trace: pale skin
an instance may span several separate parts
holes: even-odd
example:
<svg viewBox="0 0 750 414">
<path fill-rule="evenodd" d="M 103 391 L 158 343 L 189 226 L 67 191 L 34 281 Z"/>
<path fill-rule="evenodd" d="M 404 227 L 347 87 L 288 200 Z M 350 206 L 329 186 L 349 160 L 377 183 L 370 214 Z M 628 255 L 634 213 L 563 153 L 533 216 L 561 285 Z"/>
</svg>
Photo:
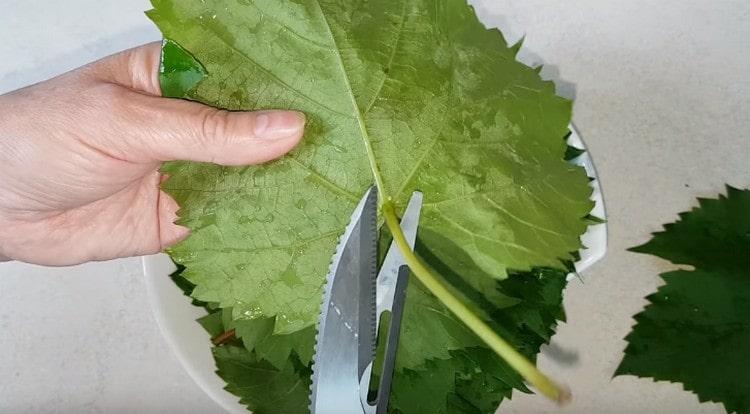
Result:
<svg viewBox="0 0 750 414">
<path fill-rule="evenodd" d="M 189 230 L 174 223 L 179 205 L 159 187 L 165 177 L 158 171 L 162 163 L 171 160 L 185 160 L 235 166 L 263 163 L 280 157 L 295 147 L 303 136 L 305 115 L 293 111 L 231 112 L 218 110 L 198 103 L 161 97 L 158 75 L 161 45 L 154 43 L 119 53 L 50 80 L 0 96 L 0 260 L 17 260 L 35 264 L 59 266 L 157 253 L 189 236 Z"/>
</svg>

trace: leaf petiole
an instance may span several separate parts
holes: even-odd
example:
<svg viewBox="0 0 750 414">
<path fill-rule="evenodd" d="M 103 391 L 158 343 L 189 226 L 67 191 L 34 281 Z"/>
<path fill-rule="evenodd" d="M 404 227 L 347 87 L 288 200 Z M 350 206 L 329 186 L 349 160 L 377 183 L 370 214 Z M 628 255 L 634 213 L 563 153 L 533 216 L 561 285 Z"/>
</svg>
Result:
<svg viewBox="0 0 750 414">
<path fill-rule="evenodd" d="M 504 360 L 530 384 L 536 388 L 539 392 L 559 404 L 563 404 L 571 398 L 570 391 L 565 387 L 557 384 L 544 374 L 533 364 L 510 345 L 454 295 L 445 286 L 426 266 L 410 247 L 402 231 L 391 199 L 387 199 L 381 207 L 385 222 L 392 234 L 394 241 L 403 255 L 407 264 L 412 272 L 429 291 L 433 294 L 495 352 L 499 356 Z"/>
<path fill-rule="evenodd" d="M 235 329 L 231 329 L 231 330 L 224 332 L 221 334 L 211 339 L 212 343 L 216 346 L 220 346 L 225 344 L 235 339 L 236 337 L 236 333 Z"/>
</svg>

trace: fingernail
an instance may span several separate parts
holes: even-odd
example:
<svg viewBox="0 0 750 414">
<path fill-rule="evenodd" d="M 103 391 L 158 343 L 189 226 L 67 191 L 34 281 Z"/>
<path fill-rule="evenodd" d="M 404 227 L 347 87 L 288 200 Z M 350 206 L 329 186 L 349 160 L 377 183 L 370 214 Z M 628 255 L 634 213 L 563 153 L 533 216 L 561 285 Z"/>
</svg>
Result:
<svg viewBox="0 0 750 414">
<path fill-rule="evenodd" d="M 297 135 L 304 129 L 306 118 L 303 113 L 295 111 L 261 111 L 256 113 L 256 117 L 254 125 L 254 131 L 255 137 L 262 139 L 283 139 Z"/>
</svg>

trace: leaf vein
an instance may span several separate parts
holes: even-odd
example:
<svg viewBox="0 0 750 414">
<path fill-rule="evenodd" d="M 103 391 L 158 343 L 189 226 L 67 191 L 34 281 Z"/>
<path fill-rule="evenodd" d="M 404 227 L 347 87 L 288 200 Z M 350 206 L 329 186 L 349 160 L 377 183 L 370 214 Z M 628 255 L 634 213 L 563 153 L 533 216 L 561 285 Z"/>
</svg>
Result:
<svg viewBox="0 0 750 414">
<path fill-rule="evenodd" d="M 365 116 L 371 109 L 377 100 L 389 76 L 388 75 L 392 67 L 398 48 L 402 34 L 404 30 L 404 25 L 406 18 L 407 2 L 403 3 L 401 18 L 396 34 L 396 38 L 387 64 L 384 71 L 385 74 L 376 92 L 367 106 L 364 112 Z"/>
<path fill-rule="evenodd" d="M 338 59 L 339 67 L 342 76 L 351 101 L 353 111 L 356 113 L 356 117 L 371 168 L 377 187 L 382 197 L 380 199 L 386 199 L 387 195 L 370 140 L 368 132 L 360 109 L 356 101 L 349 77 L 343 62 L 343 60 L 330 24 L 321 4 L 319 0 L 315 0 L 323 20 L 325 22 L 327 31 L 334 46 L 334 52 Z"/>
<path fill-rule="evenodd" d="M 359 197 L 333 182 L 311 167 L 303 163 L 296 158 L 292 156 L 287 156 L 287 158 L 293 162 L 301 168 L 305 170 L 312 176 L 318 180 L 330 190 L 338 194 L 346 197 L 356 202 L 359 200 Z"/>
<path fill-rule="evenodd" d="M 324 233 L 312 238 L 303 240 L 297 243 L 282 245 L 273 245 L 265 247 L 253 248 L 223 247 L 219 249 L 205 248 L 196 248 L 192 251 L 223 253 L 256 253 L 277 250 L 289 250 L 293 249 L 296 250 L 300 248 L 329 237 L 340 235 L 343 232 L 338 229 Z"/>
<path fill-rule="evenodd" d="M 258 62 L 249 55 L 218 34 L 214 33 L 218 39 L 222 41 L 228 48 L 236 53 L 252 64 L 271 79 L 280 85 L 311 103 L 316 105 L 328 111 L 347 118 L 352 118 L 352 116 L 338 111 L 309 96 L 286 82 L 273 73 Z"/>
<path fill-rule="evenodd" d="M 561 237 L 563 236 L 561 233 L 545 228 L 539 226 L 535 224 L 521 218 L 506 209 L 499 204 L 495 201 L 488 197 L 486 193 L 481 193 L 481 196 L 494 207 L 516 221 L 529 227 L 538 230 Z"/>
</svg>

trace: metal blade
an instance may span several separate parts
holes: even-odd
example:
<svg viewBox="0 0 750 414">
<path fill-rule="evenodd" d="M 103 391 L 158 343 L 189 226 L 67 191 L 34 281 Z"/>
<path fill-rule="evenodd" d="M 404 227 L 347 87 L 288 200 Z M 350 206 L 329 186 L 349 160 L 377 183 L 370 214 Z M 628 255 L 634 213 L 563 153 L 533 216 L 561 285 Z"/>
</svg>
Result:
<svg viewBox="0 0 750 414">
<path fill-rule="evenodd" d="M 383 364 L 375 407 L 376 407 L 376 414 L 387 414 L 393 376 L 400 334 L 400 329 L 406 295 L 409 272 L 408 266 L 402 266 L 398 272 L 391 311 L 391 317 L 388 335 L 388 341 L 386 345 L 385 354 L 383 358 Z"/>
<path fill-rule="evenodd" d="M 394 366 L 400 331 L 400 327 L 407 287 L 409 270 L 405 262 L 403 255 L 397 245 L 392 242 L 389 248 L 377 278 L 377 291 L 376 332 L 379 331 L 380 319 L 384 312 L 391 312 L 391 320 L 387 335 L 387 340 L 378 390 L 378 394 L 374 405 L 367 404 L 367 397 L 370 379 L 372 372 L 372 364 L 369 365 L 360 381 L 360 394 L 366 414 L 381 414 L 387 411 Z M 423 194 L 419 192 L 414 192 L 401 219 L 400 226 L 411 249 L 414 248 L 423 200 Z"/>
<path fill-rule="evenodd" d="M 382 312 L 391 309 L 393 303 L 398 273 L 400 269 L 405 263 L 403 255 L 395 243 L 391 243 L 377 278 L 377 323 Z M 408 204 L 401 221 L 400 226 L 411 249 L 413 250 L 416 238 L 418 225 L 423 201 L 423 194 L 419 192 L 414 192 Z"/>
<path fill-rule="evenodd" d="M 360 379 L 365 369 L 374 360 L 376 327 L 375 312 L 375 284 L 377 261 L 377 192 L 375 188 L 370 188 L 355 210 L 333 258 L 327 279 L 316 340 L 310 399 L 310 411 L 314 414 L 349 414 L 363 412 L 359 391 Z"/>
</svg>

